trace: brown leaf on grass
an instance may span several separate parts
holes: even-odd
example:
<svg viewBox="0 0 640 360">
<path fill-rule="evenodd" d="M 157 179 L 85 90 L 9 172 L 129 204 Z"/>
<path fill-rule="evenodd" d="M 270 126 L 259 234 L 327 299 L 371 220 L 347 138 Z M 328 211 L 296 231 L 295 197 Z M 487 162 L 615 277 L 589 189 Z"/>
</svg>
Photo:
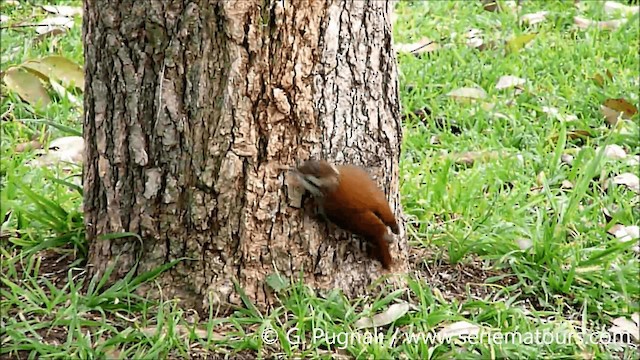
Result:
<svg viewBox="0 0 640 360">
<path fill-rule="evenodd" d="M 581 29 L 587 29 L 590 27 L 596 27 L 602 30 L 613 30 L 618 28 L 627 22 L 627 19 L 619 19 L 603 21 L 594 21 L 578 16 L 574 16 L 574 24 L 578 26 Z"/>
<path fill-rule="evenodd" d="M 421 120 L 425 120 L 427 117 L 431 116 L 432 112 L 429 108 L 425 106 L 425 107 L 415 110 L 412 113 L 414 116 Z M 407 113 L 404 118 L 405 118 L 409 115 Z"/>
<path fill-rule="evenodd" d="M 59 17 L 54 17 L 46 18 L 36 25 L 35 29 L 36 33 L 41 34 L 47 33 L 53 29 L 58 27 L 70 29 L 74 26 L 74 19 L 62 16 L 57 16 Z"/>
<path fill-rule="evenodd" d="M 395 45 L 395 48 L 398 53 L 410 53 L 415 55 L 419 55 L 425 53 L 429 53 L 437 50 L 441 47 L 436 42 L 426 37 L 415 43 L 407 44 L 399 43 Z"/>
<path fill-rule="evenodd" d="M 48 105 L 51 101 L 50 97 L 40 79 L 33 74 L 20 67 L 12 67 L 5 72 L 3 78 L 7 88 L 15 92 L 25 101 L 35 106 L 39 105 L 44 106 Z"/>
<path fill-rule="evenodd" d="M 382 312 L 377 314 L 370 318 L 368 317 L 363 317 L 356 321 L 354 325 L 357 329 L 377 327 L 384 326 L 390 324 L 394 322 L 403 316 L 409 311 L 410 307 L 409 303 L 404 302 L 402 303 L 392 304 L 389 308 Z"/>
<path fill-rule="evenodd" d="M 466 45 L 471 48 L 477 49 L 477 50 L 481 51 L 489 49 L 494 49 L 497 47 L 494 41 L 485 42 L 483 35 L 481 30 L 473 28 L 464 33 L 464 38 L 466 38 Z"/>
<path fill-rule="evenodd" d="M 61 35 L 67 32 L 67 28 L 56 27 L 52 27 L 54 28 L 51 28 L 47 31 L 43 33 L 36 36 L 34 40 L 37 42 L 39 42 L 47 38 L 56 36 Z"/>
<path fill-rule="evenodd" d="M 609 14 L 614 13 L 619 13 L 625 16 L 633 15 L 639 12 L 640 8 L 639 6 L 628 6 L 615 1 L 606 1 L 604 4 L 604 11 Z"/>
<path fill-rule="evenodd" d="M 8 109 L 0 115 L 0 121 L 13 121 L 11 120 L 15 118 L 15 116 L 13 113 L 14 107 L 15 107 L 14 103 L 10 103 Z"/>
<path fill-rule="evenodd" d="M 531 34 L 525 34 L 518 36 L 506 41 L 506 48 L 507 52 L 513 53 L 518 51 L 525 47 L 529 43 L 538 35 L 533 33 Z"/>
<path fill-rule="evenodd" d="M 464 35 L 467 40 L 466 44 L 470 47 L 475 48 L 482 46 L 483 42 L 483 38 L 482 31 L 478 29 L 473 28 L 468 31 Z"/>
<path fill-rule="evenodd" d="M 602 75 L 599 73 L 595 74 L 591 79 L 599 86 L 602 88 L 605 86 L 606 82 L 613 79 L 613 76 L 611 72 L 607 69 L 605 72 L 606 76 L 606 78 Z"/>
<path fill-rule="evenodd" d="M 453 90 L 445 95 L 452 97 L 457 100 L 462 101 L 467 101 L 472 100 L 483 99 L 487 97 L 487 93 L 482 88 L 478 87 L 464 87 Z"/>
<path fill-rule="evenodd" d="M 533 242 L 531 239 L 527 238 L 519 238 L 515 240 L 516 243 L 521 250 L 526 250 L 532 247 L 533 246 Z"/>
<path fill-rule="evenodd" d="M 574 186 L 572 182 L 566 179 L 562 181 L 561 184 L 560 188 L 563 189 L 572 189 Z"/>
<path fill-rule="evenodd" d="M 631 166 L 638 167 L 636 166 L 640 165 L 640 155 L 635 155 L 633 156 L 628 156 L 625 162 L 626 165 Z"/>
<path fill-rule="evenodd" d="M 606 106 L 614 110 L 619 111 L 629 118 L 638 113 L 637 108 L 624 99 L 620 98 L 618 99 L 608 99 L 604 102 L 604 106 Z"/>
<path fill-rule="evenodd" d="M 28 165 L 35 166 L 43 166 L 54 165 L 60 163 L 66 163 L 81 164 L 83 160 L 84 148 L 84 139 L 80 136 L 71 136 L 54 139 L 50 142 L 49 147 L 45 154 L 34 160 Z"/>
<path fill-rule="evenodd" d="M 14 151 L 15 153 L 19 153 L 35 149 L 40 149 L 42 148 L 42 144 L 37 140 L 34 140 L 30 141 L 18 144 L 15 146 Z"/>
<path fill-rule="evenodd" d="M 640 229 L 637 225 L 625 226 L 620 224 L 616 224 L 610 228 L 607 232 L 614 236 L 622 242 L 624 242 L 640 238 Z"/>
<path fill-rule="evenodd" d="M 61 82 L 63 86 L 68 88 L 74 86 L 82 90 L 84 89 L 84 71 L 79 65 L 62 56 L 54 55 L 37 60 L 33 60 L 27 61 L 20 66 L 22 66 L 36 73 L 44 79 L 52 78 Z"/>
<path fill-rule="evenodd" d="M 601 107 L 601 112 L 605 118 L 606 122 L 610 125 L 614 125 L 618 122 L 619 116 L 625 119 L 629 119 L 639 112 L 635 106 L 624 99 L 619 98 L 617 99 L 607 99 Z"/>
<path fill-rule="evenodd" d="M 50 82 L 52 88 L 61 98 L 66 99 L 73 105 L 79 108 L 81 108 L 83 104 L 81 100 L 80 100 L 70 92 L 67 89 L 52 78 L 51 77 Z"/>
<path fill-rule="evenodd" d="M 629 320 L 624 317 L 619 317 L 613 320 L 613 326 L 609 328 L 609 332 L 619 335 L 629 334 L 634 338 L 636 342 L 640 342 L 640 324 L 634 321 Z"/>
<path fill-rule="evenodd" d="M 495 87 L 495 88 L 499 90 L 504 89 L 515 87 L 519 87 L 525 84 L 526 80 L 518 77 L 509 75 L 505 75 L 505 76 L 500 77 Z"/>
<path fill-rule="evenodd" d="M 568 154 L 562 154 L 561 157 L 561 162 L 566 164 L 568 165 L 572 165 L 574 158 L 572 155 Z"/>
<path fill-rule="evenodd" d="M 593 136 L 590 131 L 586 130 L 576 129 L 578 130 L 572 130 L 567 132 L 567 138 L 571 140 L 579 139 L 580 138 L 584 138 L 582 139 L 593 137 Z"/>
<path fill-rule="evenodd" d="M 546 114 L 551 117 L 552 117 L 562 122 L 568 122 L 577 120 L 577 116 L 572 114 L 568 114 L 560 113 L 560 112 L 557 108 L 553 107 L 543 106 L 541 110 Z"/>
<path fill-rule="evenodd" d="M 609 125 L 613 126 L 617 124 L 620 116 L 622 115 L 622 113 L 602 105 L 600 108 L 600 110 L 602 114 L 605 118 L 605 120 Z"/>
<path fill-rule="evenodd" d="M 624 173 L 614 177 L 612 180 L 612 183 L 618 185 L 623 185 L 636 193 L 640 193 L 640 181 L 637 175 L 632 173 Z"/>
<path fill-rule="evenodd" d="M 605 81 L 603 76 L 599 74 L 595 74 L 592 78 L 596 84 L 600 86 L 601 88 L 604 87 L 604 83 Z"/>
<path fill-rule="evenodd" d="M 593 136 L 589 130 L 583 130 L 577 129 L 579 130 L 575 130 L 567 131 L 567 139 L 571 140 L 580 139 L 584 139 L 588 138 L 593 137 Z"/>
<path fill-rule="evenodd" d="M 79 7 L 60 5 L 55 6 L 51 5 L 43 5 L 41 8 L 47 12 L 60 15 L 66 17 L 72 17 L 78 15 L 82 15 L 82 9 L 83 8 Z"/>
<path fill-rule="evenodd" d="M 472 48 L 477 48 L 475 49 L 483 50 L 484 48 L 484 40 L 480 37 L 474 37 L 467 39 L 466 44 L 466 45 Z"/>
<path fill-rule="evenodd" d="M 495 160 L 508 155 L 508 154 L 496 151 L 468 151 L 470 152 L 457 153 L 453 153 L 449 155 L 451 159 L 453 159 L 456 164 L 460 164 L 468 166 L 472 166 L 475 162 L 485 162 Z"/>
<path fill-rule="evenodd" d="M 604 156 L 609 159 L 616 160 L 621 160 L 626 158 L 627 156 L 626 151 L 620 146 L 616 144 L 610 144 L 605 147 L 604 152 Z M 596 153 L 598 150 L 600 149 L 596 149 Z"/>
<path fill-rule="evenodd" d="M 536 177 L 536 184 L 539 186 L 543 186 L 547 181 L 546 175 L 544 171 L 542 171 L 538 173 Z"/>
<path fill-rule="evenodd" d="M 571 130 L 566 132 L 567 139 L 572 140 L 581 139 L 585 139 L 593 137 L 591 131 L 587 130 L 579 129 L 575 129 L 577 130 Z M 554 142 L 558 140 L 559 139 L 559 135 L 558 133 L 554 133 L 550 136 L 550 140 Z"/>
<path fill-rule="evenodd" d="M 490 12 L 498 12 L 500 9 L 497 1 L 495 0 L 482 0 L 483 5 L 483 9 Z"/>
<path fill-rule="evenodd" d="M 484 10 L 490 12 L 514 11 L 518 9 L 519 1 L 509 1 L 487 0 L 481 0 Z"/>
<path fill-rule="evenodd" d="M 464 321 L 459 321 L 454 323 L 444 326 L 437 334 L 438 339 L 450 339 L 454 337 L 469 335 L 473 336 L 477 335 L 480 331 L 480 327 L 474 324 Z"/>
<path fill-rule="evenodd" d="M 548 15 L 548 11 L 541 11 L 534 13 L 526 14 L 521 17 L 521 22 L 528 25 L 533 25 L 544 21 L 545 20 L 547 15 Z"/>
</svg>

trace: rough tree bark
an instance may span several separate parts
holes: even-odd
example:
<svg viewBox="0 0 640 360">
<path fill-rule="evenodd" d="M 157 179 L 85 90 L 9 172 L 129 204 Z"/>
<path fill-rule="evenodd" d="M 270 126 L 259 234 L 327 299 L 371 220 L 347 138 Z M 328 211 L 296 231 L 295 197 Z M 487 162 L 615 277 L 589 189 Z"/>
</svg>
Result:
<svg viewBox="0 0 640 360">
<path fill-rule="evenodd" d="M 264 278 L 276 270 L 284 275 L 297 277 L 302 269 L 307 283 L 315 288 L 340 288 L 349 296 L 358 295 L 383 273 L 379 262 L 368 259 L 361 240 L 317 221 L 309 206 L 298 210 L 289 204 L 283 168 L 311 157 L 364 165 L 384 188 L 396 214 L 400 216 L 398 169 L 401 136 L 396 61 L 391 42 L 390 1 L 318 0 L 303 1 L 261 0 L 222 1 L 84 0 L 84 32 L 86 77 L 84 134 L 86 145 L 84 176 L 84 200 L 87 235 L 91 244 L 89 263 L 93 274 L 102 274 L 109 265 L 116 265 L 112 278 L 122 277 L 139 261 L 138 273 L 182 257 L 189 257 L 158 278 L 166 297 L 179 297 L 198 309 L 209 304 L 240 303 L 232 280 L 236 278 L 249 296 L 259 304 L 267 304 L 271 298 Z M 407 242 L 402 235 L 392 245 L 396 273 L 407 272 Z M 144 241 L 132 239 L 97 240 L 101 234 L 126 231 L 139 234 Z"/>
</svg>

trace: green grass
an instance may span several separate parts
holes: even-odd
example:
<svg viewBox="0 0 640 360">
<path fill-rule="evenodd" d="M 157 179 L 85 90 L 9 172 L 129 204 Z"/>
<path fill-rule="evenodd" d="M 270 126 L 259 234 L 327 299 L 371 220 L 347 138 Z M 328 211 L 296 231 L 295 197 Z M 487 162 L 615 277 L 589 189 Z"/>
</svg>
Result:
<svg viewBox="0 0 640 360">
<path fill-rule="evenodd" d="M 0 356 L 12 358 L 181 358 L 209 353 L 240 357 L 386 358 L 475 359 L 498 358 L 637 359 L 639 350 L 602 341 L 582 341 L 588 333 L 605 336 L 614 319 L 639 312 L 638 254 L 631 249 L 638 241 L 621 242 L 606 232 L 615 224 L 639 225 L 640 204 L 637 194 L 623 186 L 607 186 L 607 179 L 626 172 L 638 173 L 638 166 L 605 157 L 601 149 L 610 144 L 621 145 L 630 156 L 640 154 L 638 115 L 614 127 L 607 125 L 598 108 L 608 98 L 623 98 L 638 107 L 640 78 L 638 17 L 616 30 L 578 29 L 572 24 L 574 15 L 602 21 L 612 17 L 603 11 L 602 2 L 584 1 L 577 9 L 571 1 L 523 1 L 521 14 L 547 10 L 548 20 L 533 26 L 520 25 L 513 12 L 485 12 L 479 2 L 416 1 L 398 3 L 395 42 L 408 43 L 427 37 L 440 43 L 440 50 L 419 56 L 399 54 L 401 102 L 406 116 L 401 167 L 401 196 L 407 220 L 415 272 L 402 290 L 371 292 L 372 296 L 350 301 L 337 292 L 319 295 L 298 281 L 278 292 L 280 305 L 268 313 L 260 313 L 249 304 L 227 317 L 217 317 L 213 308 L 207 320 L 179 307 L 171 300 L 153 302 L 134 294 L 139 283 L 151 280 L 161 269 L 105 287 L 104 279 L 89 279 L 82 268 L 87 249 L 82 226 L 81 193 L 72 186 L 52 179 L 70 180 L 81 171 L 25 166 L 36 155 L 34 151 L 16 153 L 15 146 L 47 133 L 52 138 L 70 135 L 64 128 L 48 126 L 46 121 L 81 131 L 80 111 L 62 97 L 45 109 L 34 109 L 3 87 L 0 113 L 10 111 L 0 128 L 0 209 L 5 217 L 0 238 L 2 261 L 2 326 Z M 64 35 L 36 43 L 33 28 L 2 29 L 2 71 L 26 60 L 58 53 L 82 64 L 81 28 L 79 17 L 74 28 Z M 459 338 L 456 342 L 410 343 L 409 334 L 433 334 L 458 320 L 474 324 L 484 333 L 556 334 L 558 341 L 489 342 L 486 337 L 476 344 Z M 411 303 L 409 311 L 390 325 L 355 332 L 359 318 L 383 312 L 393 303 Z M 18 7 L 3 3 L 0 9 L 12 22 L 37 22 L 47 16 L 39 7 L 25 4 Z M 483 87 L 488 98 L 476 103 L 461 103 L 445 95 L 454 89 L 472 86 Z M 494 88 L 503 74 L 527 79 L 521 94 Z M 468 48 L 464 34 L 474 27 L 496 47 L 483 50 Z M 506 53 L 504 40 L 530 33 L 538 34 L 523 50 Z M 544 107 L 556 107 L 561 114 L 575 115 L 575 120 L 562 121 L 543 112 Z M 470 165 L 455 160 L 469 151 L 485 154 Z M 602 86 L 592 79 L 596 74 L 605 75 L 608 70 L 614 76 Z M 360 341 L 345 341 L 346 333 L 360 333 Z M 276 344 L 268 344 L 261 334 L 276 334 Z M 431 116 L 416 116 L 415 110 L 429 108 Z M 573 155 L 571 166 L 561 160 L 565 154 Z M 612 211 L 611 218 L 604 216 L 604 207 Z M 523 251 L 521 243 L 532 245 Z"/>
</svg>

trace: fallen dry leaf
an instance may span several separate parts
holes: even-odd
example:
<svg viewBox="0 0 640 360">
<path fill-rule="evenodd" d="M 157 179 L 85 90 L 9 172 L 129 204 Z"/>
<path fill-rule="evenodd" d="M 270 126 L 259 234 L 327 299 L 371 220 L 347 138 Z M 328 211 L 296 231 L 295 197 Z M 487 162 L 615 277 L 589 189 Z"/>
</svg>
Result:
<svg viewBox="0 0 640 360">
<path fill-rule="evenodd" d="M 639 112 L 635 106 L 624 99 L 619 98 L 617 99 L 608 99 L 604 102 L 604 106 L 609 108 L 623 113 L 627 118 L 631 118 L 631 117 Z"/>
<path fill-rule="evenodd" d="M 611 30 L 616 29 L 626 23 L 627 19 L 621 19 L 602 21 L 594 21 L 578 16 L 574 16 L 574 24 L 578 26 L 579 28 L 583 29 L 587 29 L 590 27 L 596 27 L 602 30 Z"/>
<path fill-rule="evenodd" d="M 469 335 L 476 336 L 480 331 L 480 327 L 465 321 L 459 321 L 443 327 L 438 333 L 437 335 L 439 339 L 448 339 L 459 336 L 465 335 Z"/>
<path fill-rule="evenodd" d="M 480 37 L 472 37 L 474 38 L 470 38 L 466 41 L 466 45 L 472 48 L 482 49 L 484 44 L 484 40 Z"/>
<path fill-rule="evenodd" d="M 587 130 L 578 129 L 576 130 L 567 131 L 566 136 L 567 134 L 567 139 L 572 140 L 580 139 L 580 138 L 584 139 L 592 137 L 592 136 L 591 132 Z M 550 138 L 554 139 L 557 139 L 559 135 L 555 134 Z"/>
<path fill-rule="evenodd" d="M 636 155 L 634 156 L 628 156 L 626 161 L 625 162 L 626 165 L 631 166 L 636 166 L 640 165 L 640 155 Z"/>
<path fill-rule="evenodd" d="M 497 151 L 486 151 L 482 152 L 478 151 L 470 151 L 468 152 L 458 153 L 454 153 L 450 155 L 456 164 L 461 164 L 471 166 L 476 162 L 485 162 L 498 159 L 502 156 L 508 155 Z"/>
<path fill-rule="evenodd" d="M 82 8 L 78 7 L 59 5 L 55 6 L 51 5 L 42 5 L 42 9 L 50 13 L 57 14 L 66 17 L 72 17 L 78 15 L 82 15 Z"/>
<path fill-rule="evenodd" d="M 609 222 L 611 221 L 613 217 L 612 214 L 614 214 L 618 213 L 620 209 L 619 208 L 617 205 L 613 204 L 610 208 L 605 207 L 604 206 L 602 210 L 604 215 L 607 222 Z"/>
<path fill-rule="evenodd" d="M 36 36 L 35 39 L 36 42 L 39 42 L 49 37 L 53 37 L 59 35 L 61 35 L 67 32 L 67 28 L 56 27 L 54 27 L 49 30 Z"/>
<path fill-rule="evenodd" d="M 483 102 L 480 104 L 480 108 L 488 112 L 494 109 L 495 108 L 495 104 L 493 103 L 487 102 Z"/>
<path fill-rule="evenodd" d="M 565 179 L 565 180 L 562 181 L 561 184 L 560 188 L 563 189 L 572 189 L 574 186 L 572 182 L 571 184 L 571 181 Z"/>
<path fill-rule="evenodd" d="M 629 6 L 613 1 L 606 1 L 604 4 L 604 11 L 609 14 L 614 13 L 620 13 L 626 16 L 636 14 L 640 10 L 640 6 Z"/>
<path fill-rule="evenodd" d="M 527 14 L 523 15 L 521 18 L 522 23 L 529 25 L 533 25 L 544 21 L 545 20 L 547 15 L 548 15 L 548 11 L 539 11 L 539 12 Z"/>
<path fill-rule="evenodd" d="M 593 76 L 592 78 L 595 83 L 602 88 L 603 87 L 605 86 L 608 77 L 608 80 L 612 80 L 613 76 L 611 72 L 607 69 L 605 72 L 606 76 L 606 78 L 602 75 L 598 73 Z"/>
<path fill-rule="evenodd" d="M 409 311 L 410 307 L 409 303 L 404 302 L 400 303 L 391 305 L 388 309 L 381 313 L 377 314 L 370 318 L 364 317 L 355 322 L 354 326 L 359 329 L 384 326 L 392 323 L 397 320 L 403 316 Z"/>
<path fill-rule="evenodd" d="M 620 146 L 615 144 L 610 144 L 612 145 L 607 145 L 604 150 L 604 156 L 609 159 L 616 160 L 626 159 L 627 155 L 624 149 Z M 595 150 L 599 152 L 599 148 Z"/>
<path fill-rule="evenodd" d="M 640 181 L 637 175 L 630 173 L 624 173 L 614 177 L 612 180 L 612 183 L 618 185 L 623 185 L 627 187 L 631 190 L 637 193 L 640 193 Z"/>
<path fill-rule="evenodd" d="M 84 89 L 84 72 L 81 66 L 62 56 L 54 55 L 35 60 L 27 61 L 20 66 L 34 72 L 42 78 L 48 80 L 51 78 L 58 80 L 67 88 L 74 86 L 82 90 Z"/>
<path fill-rule="evenodd" d="M 626 318 L 622 317 L 618 317 L 611 322 L 615 325 L 609 328 L 609 332 L 620 335 L 627 334 L 631 335 L 636 341 L 640 341 L 640 326 L 637 322 L 631 321 Z"/>
<path fill-rule="evenodd" d="M 20 67 L 12 67 L 5 72 L 3 78 L 7 88 L 15 92 L 25 101 L 35 106 L 47 106 L 51 101 L 49 95 L 46 90 L 41 81 L 40 78 Z"/>
<path fill-rule="evenodd" d="M 505 75 L 500 77 L 495 87 L 497 89 L 503 89 L 522 86 L 526 83 L 526 80 L 518 77 L 509 75 Z"/>
<path fill-rule="evenodd" d="M 600 110 L 602 114 L 605 118 L 605 120 L 609 125 L 613 126 L 617 124 L 620 117 L 620 116 L 624 114 L 620 112 L 607 107 L 603 105 L 601 105 Z"/>
<path fill-rule="evenodd" d="M 542 171 L 538 173 L 536 177 L 536 184 L 539 186 L 543 186 L 547 181 L 546 175 L 544 171 Z"/>
<path fill-rule="evenodd" d="M 613 235 L 622 242 L 624 242 L 640 238 L 640 227 L 636 225 L 626 226 L 620 224 L 616 224 L 608 230 L 609 234 Z"/>
<path fill-rule="evenodd" d="M 43 155 L 33 160 L 29 165 L 36 166 L 41 166 L 54 165 L 58 163 L 66 162 L 76 164 L 81 164 L 83 160 L 84 148 L 84 139 L 79 136 L 70 136 L 68 137 L 63 137 L 55 139 L 51 141 L 47 150 Z"/>
<path fill-rule="evenodd" d="M 482 36 L 482 30 L 475 28 L 471 28 L 466 32 L 464 36 L 467 38 L 480 37 Z"/>
<path fill-rule="evenodd" d="M 83 106 L 82 101 L 68 91 L 67 92 L 66 88 L 52 78 L 51 77 L 50 82 L 52 88 L 61 98 L 66 99 L 72 104 L 77 107 L 80 108 Z"/>
<path fill-rule="evenodd" d="M 632 104 L 624 99 L 620 98 L 618 99 L 607 99 L 601 107 L 600 109 L 607 123 L 612 126 L 617 124 L 621 116 L 624 119 L 629 119 L 633 116 L 638 113 L 637 108 Z"/>
<path fill-rule="evenodd" d="M 543 106 L 542 108 L 542 112 L 543 112 L 548 115 L 548 116 L 553 117 L 562 122 L 565 122 L 574 121 L 578 119 L 576 115 L 560 113 L 558 109 L 554 107 Z"/>
<path fill-rule="evenodd" d="M 491 12 L 501 12 L 509 10 L 510 11 L 514 11 L 518 9 L 519 1 L 514 1 L 510 0 L 508 1 L 486 0 L 482 0 L 484 10 Z"/>
<path fill-rule="evenodd" d="M 517 36 L 511 39 L 506 42 L 506 48 L 508 52 L 516 52 L 523 48 L 535 38 L 537 34 L 522 34 L 524 35 Z"/>
<path fill-rule="evenodd" d="M 467 40 L 466 41 L 466 45 L 472 48 L 480 48 L 483 46 L 484 42 L 482 35 L 482 31 L 478 29 L 471 29 L 464 35 Z"/>
<path fill-rule="evenodd" d="M 42 144 L 37 140 L 33 140 L 23 143 L 17 144 L 14 149 L 15 153 L 20 153 L 25 151 L 42 148 Z"/>
<path fill-rule="evenodd" d="M 520 238 L 516 239 L 517 246 L 522 250 L 526 250 L 532 247 L 533 245 L 533 243 L 531 239 L 525 238 Z"/>
<path fill-rule="evenodd" d="M 497 0 L 482 0 L 483 5 L 483 9 L 490 12 L 498 12 L 500 9 Z"/>
<path fill-rule="evenodd" d="M 562 154 L 561 157 L 561 162 L 568 164 L 568 165 L 572 165 L 574 158 L 575 157 L 569 154 Z"/>
<path fill-rule="evenodd" d="M 467 101 L 468 100 L 483 99 L 487 97 L 487 93 L 481 88 L 477 87 L 463 87 L 451 91 L 445 95 L 455 98 L 457 100 Z"/>
<path fill-rule="evenodd" d="M 396 51 L 400 53 L 411 53 L 415 55 L 432 52 L 439 49 L 441 47 L 436 42 L 428 38 L 424 38 L 419 41 L 415 43 L 407 44 L 400 43 L 395 45 Z"/>
<path fill-rule="evenodd" d="M 425 107 L 415 110 L 409 113 L 405 113 L 403 116 L 403 120 L 407 120 L 411 115 L 409 114 L 411 114 L 420 120 L 424 121 L 427 118 L 431 116 L 432 112 L 429 108 L 425 106 Z"/>
<path fill-rule="evenodd" d="M 59 27 L 71 29 L 74 25 L 74 19 L 62 16 L 56 17 L 46 18 L 36 25 L 35 30 L 37 34 L 43 34 L 49 32 L 54 28 Z"/>
</svg>

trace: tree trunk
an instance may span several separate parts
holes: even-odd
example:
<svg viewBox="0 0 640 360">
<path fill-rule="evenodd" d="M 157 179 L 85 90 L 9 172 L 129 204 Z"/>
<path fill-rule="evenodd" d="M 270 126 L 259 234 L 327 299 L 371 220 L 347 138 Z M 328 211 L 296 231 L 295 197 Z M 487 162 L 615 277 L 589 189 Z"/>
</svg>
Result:
<svg viewBox="0 0 640 360">
<path fill-rule="evenodd" d="M 383 273 L 379 262 L 368 258 L 362 240 L 319 221 L 308 204 L 301 210 L 289 205 L 284 166 L 293 166 L 310 157 L 365 166 L 387 193 L 392 208 L 401 220 L 398 174 L 401 135 L 396 60 L 391 44 L 390 1 L 316 0 L 305 1 L 255 0 L 224 1 L 84 0 L 84 32 L 86 77 L 84 134 L 86 145 L 84 176 L 84 200 L 87 235 L 91 244 L 89 261 L 92 273 L 101 275 L 108 266 L 114 265 L 113 279 L 122 277 L 139 261 L 138 273 L 154 269 L 172 260 L 188 257 L 157 279 L 166 297 L 178 297 L 198 309 L 211 304 L 240 303 L 232 281 L 236 280 L 257 304 L 268 304 L 272 299 L 264 278 L 275 272 L 297 278 L 302 271 L 309 286 L 322 289 L 340 288 L 349 296 L 356 296 Z M 395 263 L 394 274 L 407 272 L 407 247 L 403 226 L 391 248 Z M 101 234 L 129 231 L 141 235 L 142 241 L 131 238 L 99 240 Z"/>
</svg>

